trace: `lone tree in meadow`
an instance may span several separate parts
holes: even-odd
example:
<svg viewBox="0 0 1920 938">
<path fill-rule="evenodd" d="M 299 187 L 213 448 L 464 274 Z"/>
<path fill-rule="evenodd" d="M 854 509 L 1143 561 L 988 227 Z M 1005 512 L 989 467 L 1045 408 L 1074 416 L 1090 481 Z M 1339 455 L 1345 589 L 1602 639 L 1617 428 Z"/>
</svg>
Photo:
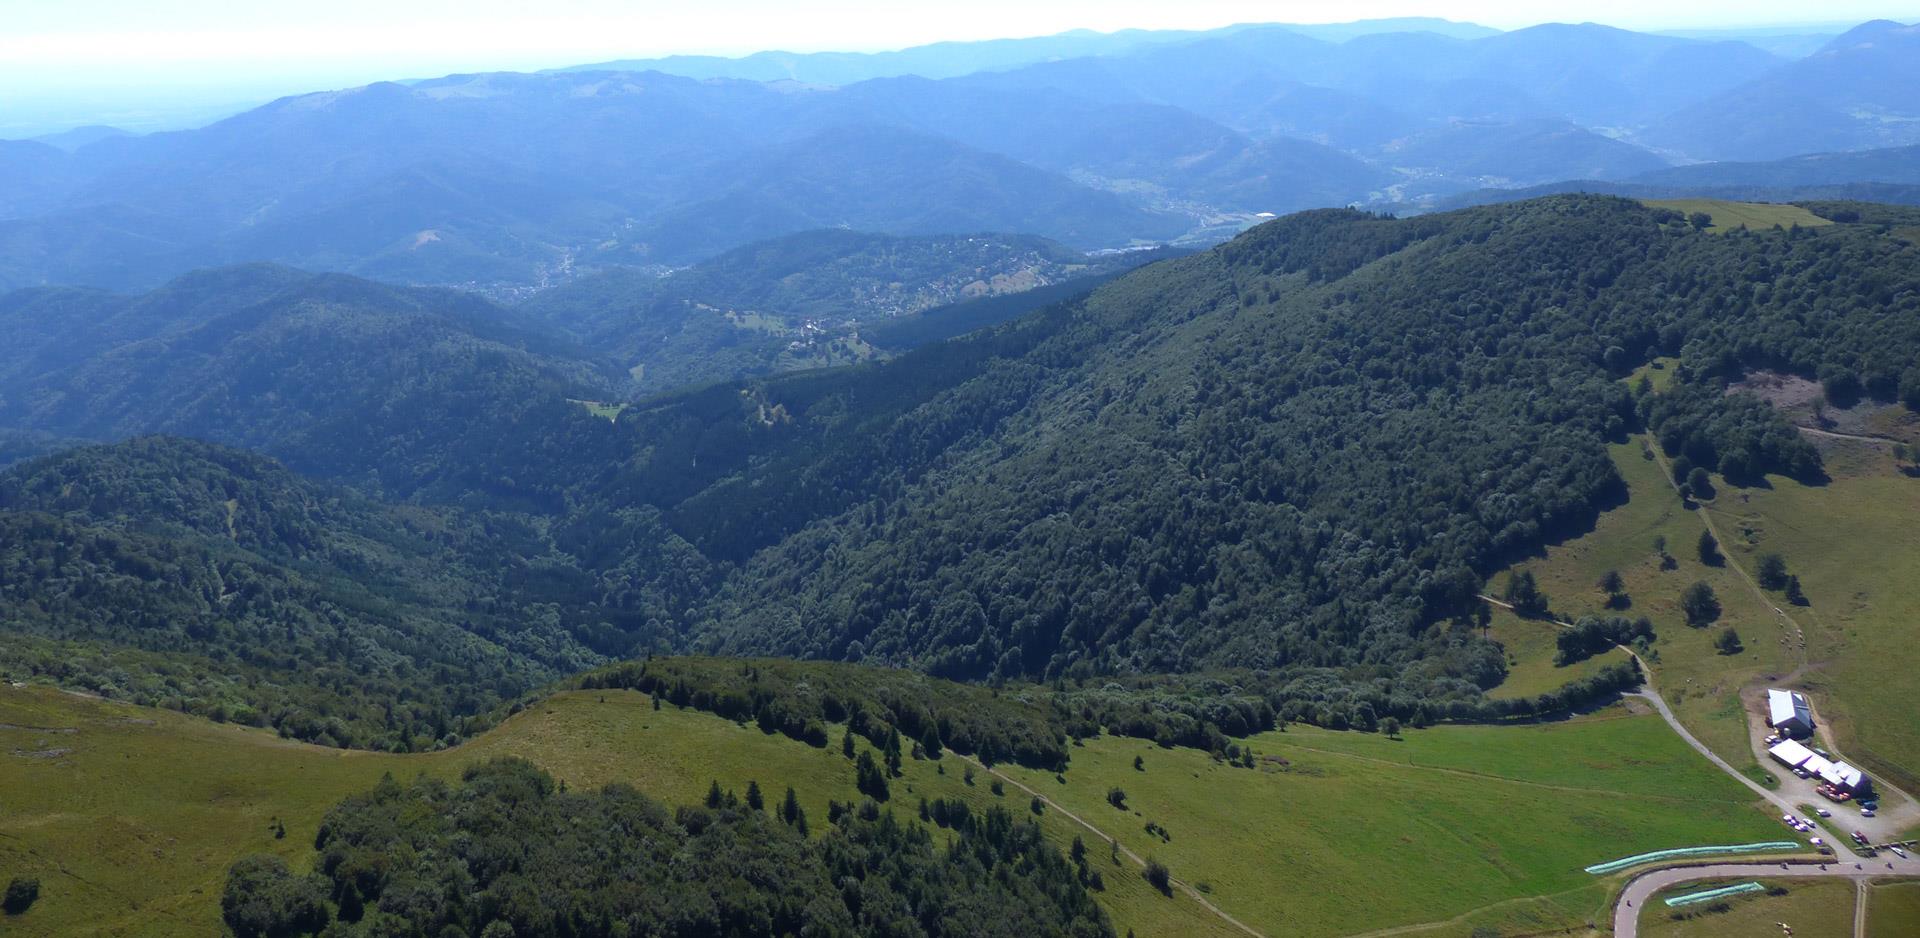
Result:
<svg viewBox="0 0 1920 938">
<path fill-rule="evenodd" d="M 1757 564 L 1756 573 L 1760 585 L 1766 589 L 1777 590 L 1785 588 L 1788 582 L 1788 574 L 1785 559 L 1778 554 L 1770 553 L 1761 556 Z"/>
<path fill-rule="evenodd" d="M 1117 787 L 1112 787 L 1107 794 L 1107 799 L 1110 804 L 1117 809 L 1126 810 L 1127 795 L 1123 790 Z"/>
<path fill-rule="evenodd" d="M 1149 857 L 1143 871 L 1143 877 L 1157 890 L 1166 896 L 1171 897 L 1172 891 L 1170 870 L 1158 858 Z"/>
<path fill-rule="evenodd" d="M 1380 726 L 1383 733 L 1389 738 L 1398 738 L 1401 730 L 1401 724 L 1398 718 L 1393 716 L 1388 716 L 1381 720 Z"/>
<path fill-rule="evenodd" d="M 1797 575 L 1789 575 L 1785 589 L 1785 598 L 1795 606 L 1808 606 L 1808 601 L 1801 587 L 1800 581 Z"/>
<path fill-rule="evenodd" d="M 1708 566 L 1720 566 L 1724 561 L 1717 541 L 1711 532 L 1703 530 L 1697 544 L 1697 550 L 1700 562 Z"/>
<path fill-rule="evenodd" d="M 0 906 L 8 915 L 17 915 L 25 912 L 39 897 L 40 885 L 38 878 L 16 877 L 9 882 Z"/>
<path fill-rule="evenodd" d="M 780 816 L 783 821 L 795 828 L 797 832 L 804 836 L 808 833 L 808 824 L 805 813 L 797 798 L 795 790 L 790 786 L 786 790 L 785 796 L 780 809 Z"/>
<path fill-rule="evenodd" d="M 1617 594 L 1624 590 L 1624 581 L 1620 573 L 1614 569 L 1608 569 L 1599 579 L 1596 584 L 1598 589 L 1607 594 Z"/>
<path fill-rule="evenodd" d="M 1519 615 L 1532 618 L 1543 616 L 1547 614 L 1549 607 L 1547 599 L 1539 590 L 1535 576 L 1530 570 L 1522 570 L 1511 576 L 1506 587 L 1504 598 Z"/>
<path fill-rule="evenodd" d="M 1716 648 L 1721 655 L 1733 655 L 1738 654 L 1744 650 L 1742 642 L 1735 629 L 1730 627 L 1717 634 L 1714 643 Z"/>
<path fill-rule="evenodd" d="M 1721 606 L 1711 586 L 1704 582 L 1697 581 L 1684 590 L 1681 597 L 1681 605 L 1688 625 L 1697 628 L 1706 626 L 1718 619 L 1721 613 Z"/>
</svg>

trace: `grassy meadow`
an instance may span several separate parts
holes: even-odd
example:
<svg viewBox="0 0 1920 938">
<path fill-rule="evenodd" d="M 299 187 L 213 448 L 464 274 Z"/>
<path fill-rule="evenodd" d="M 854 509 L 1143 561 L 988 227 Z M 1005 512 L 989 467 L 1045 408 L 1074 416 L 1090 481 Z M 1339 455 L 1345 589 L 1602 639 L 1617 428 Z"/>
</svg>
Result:
<svg viewBox="0 0 1920 938">
<path fill-rule="evenodd" d="M 1696 212 L 1704 212 L 1713 219 L 1709 232 L 1720 233 L 1739 228 L 1766 230 L 1778 225 L 1785 228 L 1797 225 L 1804 227 L 1817 227 L 1833 224 L 1829 221 L 1798 205 L 1744 202 L 1710 199 L 1646 200 L 1650 206 L 1672 209 L 1690 215 Z"/>
<path fill-rule="evenodd" d="M 1771 479 L 1771 487 L 1716 500 L 1709 509 L 1732 543 L 1726 548 L 1744 563 L 1754 562 L 1760 553 L 1779 553 L 1800 578 L 1811 605 L 1790 611 L 1808 630 L 1810 660 L 1817 663 L 1801 680 L 1815 695 L 1813 704 L 1835 734 L 1844 753 L 1911 791 L 1920 784 L 1920 624 L 1920 480 L 1903 474 L 1886 448 L 1867 443 L 1821 440 L 1832 482 L 1814 488 L 1783 479 Z"/>
<path fill-rule="evenodd" d="M 1617 648 L 1565 666 L 1555 665 L 1556 641 L 1559 629 L 1550 623 L 1525 619 L 1507 610 L 1495 607 L 1487 635 L 1504 646 L 1507 652 L 1508 673 L 1504 681 L 1487 693 L 1494 698 L 1517 698 L 1534 696 L 1557 689 L 1571 682 L 1589 676 L 1607 665 L 1628 660 L 1627 651 Z"/>
<path fill-rule="evenodd" d="M 1614 881 L 1580 873 L 1585 864 L 1657 847 L 1770 837 L 1774 829 L 1738 788 L 1683 748 L 1658 719 L 1616 707 L 1588 717 L 1519 727 L 1443 727 L 1407 733 L 1406 739 L 1296 727 L 1255 738 L 1261 769 L 1228 768 L 1193 750 L 1167 750 L 1139 740 L 1101 737 L 1077 748 L 1063 784 L 1050 773 L 1001 768 L 1208 893 L 1221 908 L 1267 934 L 1335 935 L 1385 926 L 1437 923 L 1431 934 L 1464 933 L 1488 921 L 1499 927 L 1562 928 L 1602 919 Z M 820 828 L 828 799 L 855 799 L 851 769 L 835 744 L 822 750 L 696 711 L 662 708 L 635 691 L 575 692 L 553 695 L 461 748 L 421 756 L 347 752 L 291 743 L 264 732 L 38 688 L 0 690 L 0 874 L 38 876 L 43 897 L 26 915 L 7 921 L 9 935 L 202 935 L 215 931 L 225 868 L 237 855 L 266 850 L 306 865 L 318 824 L 328 807 L 390 773 L 403 780 L 423 773 L 451 777 L 476 760 L 504 754 L 528 757 L 576 789 L 624 780 L 668 803 L 696 803 L 713 780 L 736 790 L 757 779 L 772 798 L 790 784 Z M 1082 835 L 1106 872 L 1102 899 L 1121 934 L 1240 935 L 1180 892 L 1163 898 L 1124 859 L 1114 865 L 1100 839 L 1049 808 L 1042 823 L 1063 848 Z M 920 797 L 956 797 L 1028 812 L 1030 798 L 1012 785 L 996 796 L 984 771 L 968 785 L 963 760 L 908 761 L 890 804 L 911 816 Z M 1129 811 L 1111 808 L 1105 794 L 1116 785 L 1129 793 Z M 1165 826 L 1170 840 L 1145 831 L 1149 819 Z"/>
<path fill-rule="evenodd" d="M 1100 738 L 1077 748 L 1063 783 L 1048 773 L 1009 768 L 1008 772 L 1116 835 L 1131 850 L 1162 859 L 1177 877 L 1205 884 L 1220 907 L 1270 935 L 1344 935 L 1376 928 L 1434 923 L 1432 934 L 1466 933 L 1482 925 L 1540 931 L 1603 921 L 1614 882 L 1581 872 L 1584 865 L 1657 848 L 1773 838 L 1774 828 L 1738 786 L 1686 749 L 1659 718 L 1614 707 L 1590 717 L 1518 727 L 1442 727 L 1408 732 L 1403 740 L 1295 726 L 1251 740 L 1263 757 L 1255 770 L 1223 767 L 1197 751 L 1163 749 L 1140 739 Z M 1127 794 L 1125 811 L 1110 805 L 1107 792 L 1116 785 Z M 1168 840 L 1145 830 L 1148 821 L 1166 829 Z"/>
<path fill-rule="evenodd" d="M 1867 913 L 1866 938 L 1907 938 L 1920 933 L 1920 882 L 1875 883 L 1870 889 Z"/>
<path fill-rule="evenodd" d="M 1762 885 L 1786 890 L 1783 894 L 1754 893 L 1723 900 L 1731 907 L 1725 912 L 1708 911 L 1708 903 L 1671 909 L 1663 903 L 1668 898 L 1749 880 L 1692 883 L 1656 894 L 1647 903 L 1640 920 L 1640 934 L 1649 938 L 1723 938 L 1727 936 L 1784 935 L 1779 923 L 1791 925 L 1794 935 L 1803 938 L 1841 938 L 1852 935 L 1856 888 L 1851 881 L 1789 880 L 1761 881 Z"/>
<path fill-rule="evenodd" d="M 817 829 L 824 829 L 828 799 L 857 800 L 851 768 L 836 744 L 821 750 L 696 711 L 652 708 L 648 697 L 627 690 L 556 694 L 459 749 L 417 756 L 329 750 L 285 741 L 269 733 L 38 688 L 0 690 L 0 876 L 33 875 L 42 881 L 42 897 L 27 914 L 5 921 L 8 936 L 203 935 L 219 933 L 219 902 L 226 866 L 249 852 L 276 852 L 300 866 L 311 862 L 313 838 L 325 811 L 344 796 L 372 787 L 386 772 L 406 780 L 423 773 L 452 778 L 474 761 L 505 754 L 527 757 L 576 789 L 624 780 L 666 803 L 698 803 L 713 779 L 738 792 L 757 779 L 773 801 L 791 784 Z M 1181 894 L 1163 898 L 1129 867 L 1105 873 L 1106 889 L 1100 896 L 1120 933 L 1216 935 L 1240 934 Z M 961 797 L 980 809 L 995 800 L 1026 813 L 1029 800 L 1010 787 L 996 797 L 983 774 L 968 786 L 959 758 L 908 763 L 894 786 L 893 808 L 911 816 L 920 796 Z M 1061 817 L 1042 820 L 1063 850 L 1081 829 Z M 274 837 L 275 820 L 285 823 L 285 838 Z"/>
<path fill-rule="evenodd" d="M 1570 620 L 1588 613 L 1651 617 L 1658 632 L 1650 665 L 1662 694 L 1695 735 L 1736 767 L 1754 764 L 1739 700 L 1739 689 L 1767 674 L 1784 674 L 1797 668 L 1803 656 L 1796 637 L 1730 566 L 1707 566 L 1698 558 L 1697 542 L 1705 527 L 1696 513 L 1687 509 L 1666 480 L 1658 462 L 1645 456 L 1649 440 L 1639 435 L 1610 447 L 1612 459 L 1628 487 L 1628 501 L 1600 516 L 1593 530 L 1514 567 L 1531 570 L 1557 616 Z M 1696 580 L 1711 584 L 1723 608 L 1720 620 L 1707 628 L 1689 628 L 1679 607 L 1680 592 Z M 1632 605 L 1623 611 L 1606 609 L 1607 597 L 1595 584 L 1608 569 L 1620 572 Z M 1712 644 L 1718 630 L 1731 626 L 1739 632 L 1746 650 L 1733 656 L 1721 655 Z M 1664 537 L 1672 568 L 1665 566 L 1653 544 Z M 1722 485 L 1718 493 L 1722 499 L 1738 499 L 1738 491 Z M 1506 573 L 1488 585 L 1495 596 L 1504 588 Z"/>
</svg>

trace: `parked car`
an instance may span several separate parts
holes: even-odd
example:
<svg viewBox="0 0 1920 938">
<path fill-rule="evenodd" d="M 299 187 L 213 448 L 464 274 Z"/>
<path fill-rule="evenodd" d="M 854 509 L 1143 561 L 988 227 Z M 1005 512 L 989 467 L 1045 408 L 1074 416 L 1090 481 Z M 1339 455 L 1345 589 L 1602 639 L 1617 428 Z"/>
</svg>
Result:
<svg viewBox="0 0 1920 938">
<path fill-rule="evenodd" d="M 1830 810 L 1823 808 L 1816 808 L 1816 814 L 1820 817 L 1825 818 L 1829 818 L 1832 816 Z"/>
<path fill-rule="evenodd" d="M 1907 851 L 1902 847 L 1898 845 L 1891 845 L 1890 848 L 1894 853 L 1904 859 L 1908 857 Z"/>
<path fill-rule="evenodd" d="M 1876 810 L 1869 808 L 1863 808 L 1861 812 L 1862 816 L 1871 818 L 1876 816 Z"/>
<path fill-rule="evenodd" d="M 1851 833 L 1852 839 L 1861 844 L 1866 844 L 1870 841 L 1863 832 L 1856 830 Z"/>
</svg>

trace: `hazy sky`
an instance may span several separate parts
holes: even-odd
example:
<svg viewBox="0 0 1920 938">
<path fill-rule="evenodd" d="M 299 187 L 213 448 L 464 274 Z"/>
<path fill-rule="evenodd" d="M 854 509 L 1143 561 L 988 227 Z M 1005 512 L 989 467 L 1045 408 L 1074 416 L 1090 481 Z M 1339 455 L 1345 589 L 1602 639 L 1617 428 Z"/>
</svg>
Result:
<svg viewBox="0 0 1920 938">
<path fill-rule="evenodd" d="M 736 54 L 770 48 L 804 51 L 894 48 L 938 40 L 1042 35 L 1077 28 L 1208 28 L 1239 22 L 1326 22 L 1425 14 L 1510 29 L 1547 21 L 1596 21 L 1638 30 L 1916 18 L 1912 4 L 1843 0 L 1815 4 L 1774 0 L 1572 0 L 1551 4 L 1493 0 L 1345 0 L 1339 3 L 1236 0 L 589 0 L 0 0 L 0 129 L 41 119 L 77 102 L 126 101 L 130 109 L 185 102 L 239 101 L 389 78 L 424 77 L 459 71 L 543 68 L 604 59 L 686 52 Z"/>
</svg>

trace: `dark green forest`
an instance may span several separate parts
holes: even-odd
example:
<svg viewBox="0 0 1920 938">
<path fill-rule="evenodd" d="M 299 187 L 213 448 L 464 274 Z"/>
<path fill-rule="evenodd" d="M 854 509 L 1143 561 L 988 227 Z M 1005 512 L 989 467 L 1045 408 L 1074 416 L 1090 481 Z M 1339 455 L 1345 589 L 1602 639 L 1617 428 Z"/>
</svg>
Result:
<svg viewBox="0 0 1920 938">
<path fill-rule="evenodd" d="M 388 777 L 370 792 L 348 798 L 329 812 L 316 838 L 314 873 L 298 875 L 276 856 L 244 857 L 230 870 L 222 897 L 224 920 L 239 938 L 306 935 L 462 935 L 537 938 L 583 935 L 683 936 L 842 935 L 1110 937 L 1114 931 L 1067 859 L 1045 841 L 1038 824 L 999 808 L 948 820 L 945 841 L 869 801 L 833 820 L 825 835 L 810 840 L 794 820 L 725 795 L 704 807 L 669 808 L 622 784 L 593 793 L 569 792 L 524 760 L 498 760 L 469 768 L 457 786 L 426 777 L 405 786 Z"/>
<path fill-rule="evenodd" d="M 1820 379 L 1833 399 L 1920 394 L 1920 251 L 1898 235 L 1901 209 L 1821 204 L 1833 227 L 1706 234 L 1675 213 L 1611 197 L 1565 196 L 1402 220 L 1343 209 L 1302 213 L 1254 229 L 1215 251 L 1153 265 L 999 326 L 870 364 L 703 385 L 638 401 L 608 421 L 564 398 L 612 391 L 618 381 L 530 318 L 479 301 L 260 269 L 204 275 L 143 299 L 46 290 L 0 299 L 18 320 L 65 303 L 114 334 L 48 333 L 7 363 L 0 399 L 31 440 L 168 430 L 239 443 L 279 458 L 309 481 L 260 458 L 172 440 L 144 440 L 32 459 L 0 476 L 8 538 L 0 596 L 8 622 L 36 639 L 9 645 L 8 670 L 270 724 L 303 738 L 405 749 L 449 741 L 560 674 L 655 651 L 766 654 L 904 666 L 953 679 L 1042 682 L 1076 702 L 1052 739 L 1093 726 L 1218 750 L 1206 727 L 1261 726 L 1263 710 L 1189 708 L 1186 690 L 1154 689 L 1182 719 L 1127 720 L 1094 689 L 1152 674 L 1258 673 L 1235 686 L 1281 719 L 1364 726 L 1374 719 L 1499 719 L 1566 704 L 1570 697 L 1492 704 L 1481 693 L 1504 678 L 1504 655 L 1473 628 L 1474 594 L 1491 570 L 1585 526 L 1623 494 L 1603 444 L 1645 425 L 1671 454 L 1750 485 L 1775 472 L 1819 482 L 1819 456 L 1758 400 L 1722 390 L 1763 367 Z M 289 379 L 281 363 L 320 340 L 285 324 L 318 314 L 339 323 L 384 323 Z M 1651 398 L 1620 380 L 1653 355 L 1678 356 L 1673 392 Z M 152 343 L 204 352 L 202 364 L 112 369 Z M 211 372 L 242 393 L 189 396 Z M 225 288 L 250 298 L 241 314 L 219 312 Z M 1630 679 L 1608 671 L 1572 697 Z M 169 663 L 165 682 L 131 661 Z"/>
</svg>

